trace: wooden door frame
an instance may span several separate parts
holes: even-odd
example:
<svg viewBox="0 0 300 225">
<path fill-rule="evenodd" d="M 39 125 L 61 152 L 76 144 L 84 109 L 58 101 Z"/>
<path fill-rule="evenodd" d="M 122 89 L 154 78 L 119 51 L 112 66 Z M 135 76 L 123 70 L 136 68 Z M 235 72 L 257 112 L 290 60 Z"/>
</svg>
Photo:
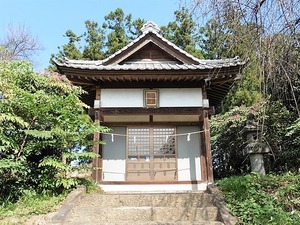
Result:
<svg viewBox="0 0 300 225">
<path fill-rule="evenodd" d="M 154 151 L 154 129 L 159 128 L 170 128 L 174 129 L 175 135 L 175 144 L 174 142 L 175 150 L 175 154 L 168 154 L 170 155 L 174 155 L 175 159 L 175 177 L 174 181 L 178 181 L 178 175 L 177 177 L 178 171 L 178 160 L 177 162 L 178 157 L 178 153 L 176 135 L 176 130 L 177 132 L 176 126 L 161 126 L 146 125 L 142 126 L 126 126 L 126 159 L 125 180 L 127 183 L 128 179 L 128 173 L 129 155 L 130 157 L 129 150 L 129 129 L 149 129 L 149 161 L 150 169 L 149 167 L 150 182 L 155 182 L 154 175 L 155 171 L 154 170 L 155 156 L 160 154 L 155 154 Z"/>
</svg>

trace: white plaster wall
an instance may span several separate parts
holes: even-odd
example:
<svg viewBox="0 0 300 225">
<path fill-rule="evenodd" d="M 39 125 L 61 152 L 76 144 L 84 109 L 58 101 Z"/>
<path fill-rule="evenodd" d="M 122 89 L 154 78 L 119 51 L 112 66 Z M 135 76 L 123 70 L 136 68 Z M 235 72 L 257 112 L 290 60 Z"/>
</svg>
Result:
<svg viewBox="0 0 300 225">
<path fill-rule="evenodd" d="M 101 106 L 99 106 L 105 108 L 108 107 L 143 107 L 143 89 L 102 89 L 101 92 Z"/>
<path fill-rule="evenodd" d="M 162 107 L 198 107 L 202 106 L 202 92 L 201 88 L 173 88 L 169 89 L 159 89 L 159 106 Z"/>
<path fill-rule="evenodd" d="M 102 150 L 103 158 L 102 175 L 103 181 L 125 181 L 126 165 L 126 137 L 124 136 L 114 136 L 114 142 L 112 142 L 111 137 L 110 135 L 104 135 L 104 139 L 106 143 L 102 146 L 103 152 Z M 112 132 L 118 134 L 126 134 L 126 127 L 110 127 L 113 129 Z"/>
<path fill-rule="evenodd" d="M 191 134 L 189 142 L 186 135 L 178 136 L 177 141 L 177 145 L 178 151 L 177 155 L 178 157 L 177 161 L 178 167 L 178 181 L 201 180 L 201 172 L 200 149 L 200 134 Z M 201 127 L 195 126 L 177 126 L 177 133 L 179 134 L 192 132 L 199 131 Z"/>
<path fill-rule="evenodd" d="M 166 89 L 168 88 L 159 89 L 159 107 L 201 107 L 203 104 L 202 96 L 202 92 L 201 88 L 174 88 Z M 111 107 L 144 107 L 144 89 L 101 89 L 101 100 L 100 107 L 104 108 Z"/>
<path fill-rule="evenodd" d="M 125 164 L 125 160 L 103 160 L 103 181 L 125 181 L 125 171 L 124 169 L 126 165 Z"/>
</svg>

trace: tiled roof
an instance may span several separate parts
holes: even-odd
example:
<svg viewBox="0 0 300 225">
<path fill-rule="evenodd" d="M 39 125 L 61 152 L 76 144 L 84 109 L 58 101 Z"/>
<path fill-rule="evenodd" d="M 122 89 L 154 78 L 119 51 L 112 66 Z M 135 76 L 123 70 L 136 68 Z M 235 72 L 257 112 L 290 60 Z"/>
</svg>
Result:
<svg viewBox="0 0 300 225">
<path fill-rule="evenodd" d="M 95 61 L 73 60 L 69 60 L 67 59 L 63 62 L 55 62 L 60 66 L 71 68 L 85 69 L 92 70 L 193 70 L 212 69 L 228 67 L 244 65 L 246 62 L 241 61 L 237 58 L 230 58 L 232 59 L 216 60 L 199 60 L 199 64 L 175 64 L 171 62 L 159 62 L 155 61 L 151 62 L 150 61 L 146 62 L 134 62 L 130 64 L 102 65 L 103 61 Z"/>
<path fill-rule="evenodd" d="M 149 30 L 145 30 L 142 35 L 141 35 L 137 38 L 124 47 L 113 54 L 111 55 L 107 58 L 102 61 L 102 63 L 104 63 L 115 57 L 120 54 L 124 51 L 128 49 L 128 48 L 132 46 L 136 43 L 138 42 L 148 34 L 151 33 L 158 37 L 160 39 L 166 44 L 171 47 L 190 58 L 197 62 L 201 63 L 201 60 L 193 56 L 180 48 L 168 40 L 166 39 L 156 32 L 152 32 L 154 31 L 150 29 Z"/>
<path fill-rule="evenodd" d="M 86 69 L 91 70 L 152 70 L 189 70 L 210 69 L 243 65 L 246 63 L 241 61 L 240 61 L 238 57 L 226 59 L 211 60 L 207 60 L 199 59 L 195 57 L 178 47 L 174 44 L 163 37 L 159 33 L 159 27 L 152 22 L 147 22 L 142 29 L 142 35 L 141 35 L 130 43 L 107 58 L 103 60 L 92 61 L 88 60 L 74 60 L 66 59 L 62 62 L 54 61 L 58 66 L 62 66 L 70 68 Z M 145 61 L 143 60 L 135 62 L 123 64 L 113 64 L 106 63 L 113 59 L 134 45 L 150 33 L 160 39 L 164 44 L 168 46 L 175 51 L 179 52 L 184 55 L 188 58 L 195 62 L 194 64 L 174 64 L 174 62 L 162 61 Z M 172 52 L 168 52 L 168 53 L 172 55 Z"/>
<path fill-rule="evenodd" d="M 60 62 L 55 60 L 55 62 L 60 72 L 66 76 L 74 84 L 82 86 L 90 94 L 83 99 L 92 107 L 95 94 L 94 86 L 98 85 L 104 88 L 148 87 L 149 83 L 153 87 L 198 87 L 207 86 L 207 95 L 212 106 L 217 106 L 228 92 L 240 73 L 247 61 L 241 61 L 238 57 L 225 59 L 205 60 L 196 58 L 164 38 L 159 33 L 159 27 L 152 22 L 148 22 L 143 26 L 142 35 L 112 55 L 103 60 L 92 61 L 88 60 L 76 60 L 66 59 Z M 151 44 L 150 48 L 157 49 L 159 48 L 167 54 L 162 53 L 163 59 L 150 58 L 142 54 L 138 55 L 139 50 L 143 51 L 143 47 L 147 46 L 151 41 L 155 46 Z M 145 47 L 143 53 L 147 52 Z"/>
</svg>

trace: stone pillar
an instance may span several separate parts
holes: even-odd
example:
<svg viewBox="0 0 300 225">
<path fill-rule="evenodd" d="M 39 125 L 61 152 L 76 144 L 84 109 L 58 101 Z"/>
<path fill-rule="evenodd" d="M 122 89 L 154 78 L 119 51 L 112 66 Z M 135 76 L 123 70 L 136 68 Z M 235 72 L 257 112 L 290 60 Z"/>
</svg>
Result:
<svg viewBox="0 0 300 225">
<path fill-rule="evenodd" d="M 264 175 L 266 174 L 264 164 L 263 154 L 250 154 L 249 158 L 250 156 L 251 170 L 252 172 L 256 172 L 261 174 Z"/>
</svg>

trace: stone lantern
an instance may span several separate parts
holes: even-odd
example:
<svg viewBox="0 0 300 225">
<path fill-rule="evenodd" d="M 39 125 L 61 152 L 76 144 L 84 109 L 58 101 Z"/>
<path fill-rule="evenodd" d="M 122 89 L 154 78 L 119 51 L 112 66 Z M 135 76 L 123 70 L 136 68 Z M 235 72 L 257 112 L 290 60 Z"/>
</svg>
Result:
<svg viewBox="0 0 300 225">
<path fill-rule="evenodd" d="M 251 171 L 253 172 L 257 172 L 263 175 L 265 175 L 264 159 L 263 155 L 270 152 L 270 148 L 266 144 L 262 142 L 260 136 L 260 132 L 262 132 L 266 130 L 266 126 L 259 125 L 257 121 L 256 122 L 253 113 L 249 113 L 247 117 L 247 119 L 246 126 L 242 129 L 241 134 L 246 137 L 248 143 L 243 151 L 244 155 L 248 155 L 249 154 L 251 166 Z"/>
</svg>

